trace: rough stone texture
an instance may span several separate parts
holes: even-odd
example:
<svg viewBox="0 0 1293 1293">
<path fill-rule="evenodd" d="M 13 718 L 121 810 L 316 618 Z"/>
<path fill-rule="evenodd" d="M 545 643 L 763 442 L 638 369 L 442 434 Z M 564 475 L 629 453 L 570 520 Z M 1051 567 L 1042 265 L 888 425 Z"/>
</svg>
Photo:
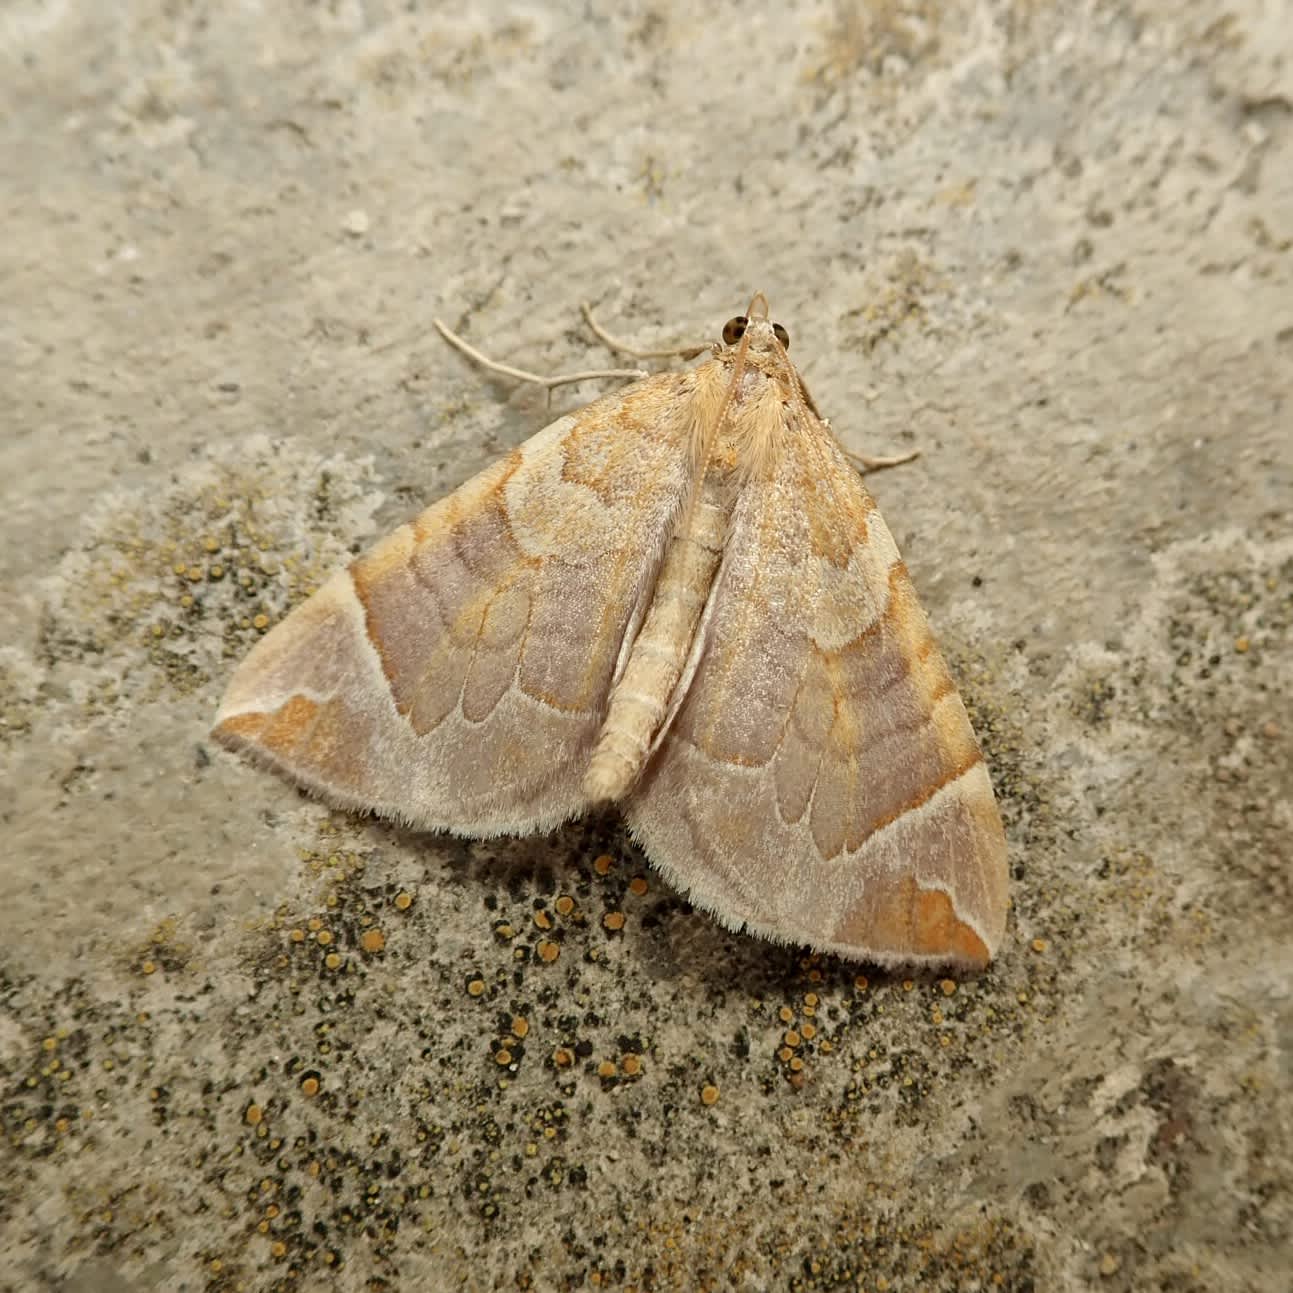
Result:
<svg viewBox="0 0 1293 1293">
<path fill-rule="evenodd" d="M 1293 14 L 1286 0 L 987 3 L 444 5 L 353 0 L 232 5 L 160 0 L 106 6 L 11 0 L 0 11 L 0 618 L 0 818 L 3 822 L 0 1289 L 98 1292 L 341 1288 L 1286 1290 L 1293 1220 L 1290 1122 L 1293 605 Z M 711 336 L 757 287 L 768 293 L 823 408 L 855 451 L 925 450 L 918 463 L 874 482 L 981 731 L 1009 824 L 1015 897 L 1010 945 L 981 979 L 903 981 L 728 934 L 669 894 L 609 815 L 544 839 L 474 845 L 339 817 L 210 746 L 205 730 L 232 664 L 325 570 L 543 424 L 543 398 L 473 370 L 431 332 L 439 313 L 502 358 L 548 371 L 605 362 L 576 308 L 591 296 L 607 325 L 643 343 Z"/>
</svg>

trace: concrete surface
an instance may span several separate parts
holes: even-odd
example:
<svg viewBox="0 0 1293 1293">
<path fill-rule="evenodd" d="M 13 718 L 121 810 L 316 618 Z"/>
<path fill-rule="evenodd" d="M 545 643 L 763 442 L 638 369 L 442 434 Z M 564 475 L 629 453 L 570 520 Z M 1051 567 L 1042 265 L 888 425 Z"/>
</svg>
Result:
<svg viewBox="0 0 1293 1293">
<path fill-rule="evenodd" d="M 1293 607 L 1293 12 L 1285 0 L 708 4 L 137 3 L 104 6 L 10 0 L 0 11 L 0 810 L 4 887 L 0 913 L 0 1289 L 100 1293 L 311 1289 L 1282 1290 L 1289 1288 Z M 606 325 L 644 343 L 711 337 L 757 287 L 767 292 L 823 409 L 855 451 L 925 450 L 918 463 L 873 482 L 982 733 L 1008 822 L 1015 881 L 1010 943 L 981 979 L 904 981 L 731 936 L 669 895 L 609 816 L 544 839 L 473 846 L 335 816 L 210 745 L 205 733 L 224 679 L 258 632 L 343 558 L 543 424 L 543 397 L 480 374 L 437 340 L 429 320 L 441 313 L 502 358 L 550 371 L 607 361 L 579 322 L 578 301 L 593 297 Z"/>
</svg>

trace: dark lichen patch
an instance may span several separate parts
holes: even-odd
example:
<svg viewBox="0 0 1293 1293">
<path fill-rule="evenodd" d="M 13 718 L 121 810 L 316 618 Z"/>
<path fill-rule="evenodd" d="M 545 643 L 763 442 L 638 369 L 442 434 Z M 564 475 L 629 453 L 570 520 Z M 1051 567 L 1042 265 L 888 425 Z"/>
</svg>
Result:
<svg viewBox="0 0 1293 1293">
<path fill-rule="evenodd" d="M 895 66 L 908 70 L 949 57 L 945 45 L 954 41 L 954 35 L 940 19 L 941 11 L 937 5 L 907 5 L 884 3 L 859 8 L 840 4 L 822 25 L 808 52 L 804 74 L 806 80 L 826 86 L 870 80 L 886 81 L 893 76 Z"/>
<path fill-rule="evenodd" d="M 125 947 L 122 952 L 123 968 L 129 973 L 148 977 L 157 974 L 181 975 L 188 969 L 198 950 L 198 941 L 177 917 L 171 916 L 162 920 L 143 938 Z"/>
<path fill-rule="evenodd" d="M 1034 1293 L 1038 1286 L 1035 1243 L 1019 1226 L 1003 1218 L 985 1218 L 957 1228 L 905 1216 L 888 1217 L 870 1213 L 866 1216 L 843 1217 L 833 1232 L 813 1236 L 800 1270 L 788 1280 L 787 1288 L 797 1293 L 821 1293 L 848 1288 L 917 1288 L 939 1293 L 971 1288 L 1000 1289 L 1007 1293 Z"/>
<path fill-rule="evenodd" d="M 16 741 L 30 733 L 43 699 L 43 670 L 11 648 L 0 648 L 0 744 Z"/>
<path fill-rule="evenodd" d="M 1076 681 L 1072 692 L 1071 705 L 1075 717 L 1088 726 L 1101 727 L 1109 722 L 1114 712 L 1117 695 L 1116 685 L 1108 673 L 1093 671 Z"/>
<path fill-rule="evenodd" d="M 415 903 L 396 905 L 409 882 L 384 874 L 389 862 L 360 853 L 345 821 L 326 819 L 318 845 L 301 856 L 312 904 L 281 912 L 248 938 L 244 968 L 252 990 L 212 1016 L 198 1000 L 159 999 L 148 1016 L 111 1001 L 95 1001 L 78 1053 L 93 1069 L 107 1047 L 113 1067 L 95 1075 L 94 1101 L 111 1100 L 111 1118 L 202 1149 L 186 1166 L 186 1187 L 208 1220 L 192 1259 L 217 1285 L 250 1279 L 303 1290 L 325 1270 L 362 1268 L 394 1283 L 411 1269 L 446 1269 L 436 1237 L 450 1227 L 486 1252 L 527 1216 L 596 1207 L 605 1235 L 594 1250 L 582 1232 L 537 1256 L 525 1271 L 536 1289 L 592 1278 L 666 1288 L 721 1287 L 731 1269 L 796 1276 L 779 1255 L 740 1247 L 750 1216 L 794 1213 L 818 1162 L 851 1158 L 883 1128 L 917 1127 L 940 1116 L 977 1063 L 983 1038 L 998 1039 L 989 996 L 970 983 L 870 975 L 800 951 L 774 961 L 755 994 L 741 963 L 704 983 L 678 978 L 649 998 L 651 937 L 629 923 L 623 955 L 588 960 L 606 941 L 598 923 L 573 919 L 583 909 L 599 910 L 603 883 L 617 902 L 635 900 L 626 855 L 602 877 L 589 851 L 588 880 L 546 877 L 542 864 L 473 895 L 465 882 L 440 887 L 444 863 L 427 862 Z M 78 1243 L 119 1254 L 159 1242 L 158 1202 L 87 1184 L 79 1194 Z M 520 938 L 497 940 L 497 921 L 532 928 L 535 911 L 548 911 L 563 952 L 553 965 L 514 956 Z M 669 1184 L 680 1144 L 713 1132 L 719 1117 L 727 1149 L 689 1176 L 685 1203 Z M 6 1115 L 6 1127 L 58 1122 L 58 1111 L 43 1087 Z M 846 1229 L 811 1246 L 818 1263 L 855 1261 L 856 1235 Z M 748 1202 L 711 1224 L 706 1201 L 731 1197 L 732 1172 L 747 1183 Z M 461 902 L 466 890 L 476 925 L 446 931 L 441 901 Z M 363 935 L 379 923 L 390 930 L 381 956 L 362 956 Z M 887 1268 L 878 1249 L 864 1253 L 871 1272 L 907 1270 L 905 1253 Z M 78 1075 L 68 1099 L 91 1103 Z M 644 1250 L 641 1217 L 651 1217 L 652 1244 Z M 162 1053 L 192 1057 L 186 1064 L 158 1064 Z M 951 1052 L 937 1042 L 949 1030 L 958 1036 Z M 671 917 L 705 931 L 702 917 Z"/>
<path fill-rule="evenodd" d="M 913 246 L 904 249 L 892 258 L 877 277 L 872 291 L 866 294 L 865 303 L 848 310 L 844 316 L 844 324 L 850 336 L 850 345 L 870 355 L 905 328 L 927 325 L 931 298 L 948 290 L 948 282 L 940 277 L 922 252 Z"/>
<path fill-rule="evenodd" d="M 94 1093 L 89 1034 L 84 1028 L 70 1023 L 43 1021 L 48 1030 L 39 1038 L 31 1031 L 25 1053 L 12 1053 L 0 1067 L 4 1094 L 0 1106 L 0 1134 L 16 1156 L 35 1159 L 49 1157 L 69 1145 L 79 1148 L 94 1117 Z M 7 1218 L 11 1211 L 4 1200 L 12 1202 L 13 1196 L 0 1192 L 0 1218 Z M 63 1011 L 63 1019 L 75 1018 L 74 1012 Z"/>
<path fill-rule="evenodd" d="M 1283 708 L 1271 666 L 1277 663 L 1293 633 L 1293 561 L 1269 567 L 1255 562 L 1240 566 L 1219 553 L 1215 567 L 1186 574 L 1168 594 L 1162 617 L 1166 651 L 1172 663 L 1165 682 L 1165 701 L 1156 701 L 1156 716 L 1191 735 L 1207 735 L 1199 720 L 1214 713 L 1227 694 L 1241 685 L 1258 701 L 1266 695 L 1273 707 Z M 1134 675 L 1137 682 L 1146 681 L 1144 664 Z"/>
</svg>

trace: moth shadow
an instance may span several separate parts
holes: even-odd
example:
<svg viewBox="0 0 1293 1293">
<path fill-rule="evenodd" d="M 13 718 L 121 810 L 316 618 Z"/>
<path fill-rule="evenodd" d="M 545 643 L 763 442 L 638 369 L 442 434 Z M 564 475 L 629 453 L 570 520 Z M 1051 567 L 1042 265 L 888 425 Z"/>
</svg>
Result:
<svg viewBox="0 0 1293 1293">
<path fill-rule="evenodd" d="M 896 972 L 871 964 L 850 962 L 797 945 L 776 943 L 725 926 L 705 910 L 695 907 L 657 872 L 613 808 L 580 817 L 544 835 L 467 839 L 443 832 L 422 832 L 374 818 L 367 827 L 399 850 L 424 859 L 428 882 L 451 890 L 463 911 L 476 907 L 490 926 L 511 925 L 519 938 L 542 938 L 584 953 L 625 938 L 631 942 L 634 974 L 671 985 L 687 980 L 700 984 L 709 999 L 768 999 L 815 990 L 853 989 L 860 974 L 877 986 L 896 981 L 936 982 L 937 972 Z M 605 915 L 623 912 L 633 927 L 626 934 L 604 928 Z M 577 917 L 571 922 L 554 914 L 555 903 L 564 896 L 574 898 Z M 547 928 L 535 924 L 539 913 L 546 913 Z"/>
</svg>

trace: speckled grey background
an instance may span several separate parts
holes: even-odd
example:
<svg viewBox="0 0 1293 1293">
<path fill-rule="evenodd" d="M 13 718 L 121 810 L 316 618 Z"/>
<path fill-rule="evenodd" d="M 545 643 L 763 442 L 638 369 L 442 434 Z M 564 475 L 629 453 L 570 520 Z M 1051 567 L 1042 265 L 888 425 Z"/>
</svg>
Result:
<svg viewBox="0 0 1293 1293">
<path fill-rule="evenodd" d="M 1289 1280 L 1293 605 L 1293 12 L 1286 0 L 760 4 L 135 3 L 100 5 L 10 0 L 0 10 L 0 866 L 0 1289 L 94 1293 L 323 1289 L 1281 1290 Z M 545 839 L 474 846 L 335 816 L 212 747 L 205 733 L 224 679 L 254 638 L 337 562 L 543 424 L 543 397 L 474 371 L 431 331 L 438 313 L 502 358 L 548 371 L 607 362 L 578 319 L 587 296 L 608 326 L 642 343 L 710 337 L 759 287 L 768 293 L 821 406 L 856 452 L 925 451 L 918 463 L 873 481 L 980 728 L 1008 824 L 1015 884 L 1010 944 L 982 978 L 904 980 L 727 935 L 667 892 L 608 815 Z"/>
</svg>

